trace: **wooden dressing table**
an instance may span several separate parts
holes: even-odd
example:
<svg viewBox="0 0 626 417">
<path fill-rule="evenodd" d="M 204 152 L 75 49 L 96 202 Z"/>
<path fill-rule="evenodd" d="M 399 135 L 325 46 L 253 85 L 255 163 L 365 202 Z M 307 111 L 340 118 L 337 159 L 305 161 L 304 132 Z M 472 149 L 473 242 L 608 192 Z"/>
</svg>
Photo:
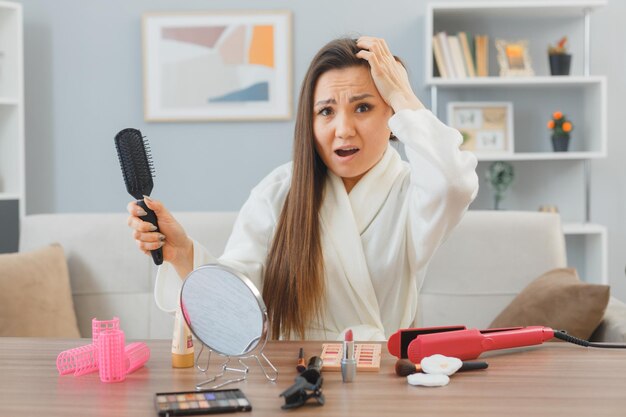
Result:
<svg viewBox="0 0 626 417">
<path fill-rule="evenodd" d="M 277 383 L 267 382 L 255 363 L 250 363 L 251 372 L 247 381 L 225 387 L 238 387 L 247 395 L 254 409 L 242 416 L 410 416 L 594 416 L 626 416 L 626 349 L 595 349 L 560 343 L 549 343 L 536 347 L 496 352 L 481 357 L 490 364 L 487 370 L 459 373 L 452 376 L 449 386 L 437 388 L 414 387 L 407 384 L 405 378 L 397 377 L 394 372 L 395 358 L 389 355 L 384 347 L 380 373 L 358 373 L 354 383 L 343 384 L 339 372 L 324 372 L 323 391 L 326 397 L 325 406 L 306 405 L 300 409 L 285 411 L 279 407 L 285 402 L 278 394 L 293 383 L 299 347 L 303 347 L 307 358 L 321 353 L 321 342 L 268 342 L 265 352 L 280 371 Z M 55 368 L 56 357 L 61 351 L 89 343 L 89 339 L 71 340 L 24 338 L 0 338 L 0 416 L 156 416 L 154 397 L 155 392 L 193 390 L 195 383 L 205 379 L 205 375 L 194 369 L 173 369 L 170 364 L 170 340 L 148 340 L 152 356 L 145 367 L 128 376 L 124 382 L 112 384 L 101 383 L 97 373 L 76 377 L 72 375 L 60 376 Z"/>
</svg>

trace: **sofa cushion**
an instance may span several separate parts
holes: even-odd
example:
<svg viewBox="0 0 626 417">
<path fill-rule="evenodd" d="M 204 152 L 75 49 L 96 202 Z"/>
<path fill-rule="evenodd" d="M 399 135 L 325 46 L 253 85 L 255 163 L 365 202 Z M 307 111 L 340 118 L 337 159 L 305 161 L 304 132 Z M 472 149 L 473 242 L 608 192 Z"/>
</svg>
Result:
<svg viewBox="0 0 626 417">
<path fill-rule="evenodd" d="M 573 336 L 584 339 L 588 339 L 601 321 L 607 306 L 610 294 L 609 286 L 584 283 L 580 281 L 575 269 L 569 268 L 561 268 L 551 270 L 533 281 L 499 314 L 491 324 L 491 328 L 540 325 L 550 327 L 556 330 L 565 330 Z"/>
<path fill-rule="evenodd" d="M 20 227 L 20 252 L 27 252 L 58 241 L 64 249 L 68 267 L 76 314 L 80 331 L 85 336 L 91 336 L 91 321 L 93 317 L 103 320 L 109 320 L 116 316 L 120 318 L 127 339 L 162 338 L 171 339 L 173 326 L 172 316 L 156 308 L 153 297 L 154 279 L 156 269 L 151 257 L 143 254 L 138 249 L 127 224 L 127 215 L 121 206 L 120 213 L 64 213 L 28 215 L 23 218 Z M 205 245 L 216 256 L 222 253 L 238 212 L 181 212 L 175 214 L 178 220 L 192 236 Z"/>
<path fill-rule="evenodd" d="M 595 330 L 589 340 L 596 342 L 626 343 L 626 304 L 611 296 L 601 323 Z"/>
<path fill-rule="evenodd" d="M 460 223 L 435 253 L 430 263 L 420 294 L 419 314 L 416 327 L 455 325 L 465 325 L 469 328 L 486 328 L 501 311 L 531 282 L 546 271 L 567 266 L 565 243 L 558 214 L 552 213 L 504 211 L 468 211 Z"/>
<path fill-rule="evenodd" d="M 71 294 L 67 264 L 62 246 L 55 244 L 30 252 L 0 255 L 0 325 L 0 336 L 37 337 L 59 337 L 76 338 L 80 337 Z"/>
</svg>

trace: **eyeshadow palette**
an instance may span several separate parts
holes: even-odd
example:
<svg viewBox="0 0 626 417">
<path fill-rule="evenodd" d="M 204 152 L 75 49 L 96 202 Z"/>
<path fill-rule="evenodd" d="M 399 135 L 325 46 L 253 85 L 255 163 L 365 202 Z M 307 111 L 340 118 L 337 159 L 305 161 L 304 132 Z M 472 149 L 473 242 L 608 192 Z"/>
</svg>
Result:
<svg viewBox="0 0 626 417">
<path fill-rule="evenodd" d="M 376 372 L 380 370 L 381 352 L 381 344 L 371 343 L 355 343 L 355 358 L 357 365 L 357 371 L 372 371 Z M 343 343 L 324 343 L 322 346 L 322 352 L 321 357 L 323 362 L 322 371 L 341 371 L 341 362 L 343 351 Z"/>
<path fill-rule="evenodd" d="M 160 393 L 155 393 L 155 403 L 158 415 L 163 417 L 193 415 L 201 415 L 241 411 L 249 411 L 252 409 L 251 404 L 240 389 L 229 389 L 227 390 L 209 390 L 178 392 Z"/>
</svg>

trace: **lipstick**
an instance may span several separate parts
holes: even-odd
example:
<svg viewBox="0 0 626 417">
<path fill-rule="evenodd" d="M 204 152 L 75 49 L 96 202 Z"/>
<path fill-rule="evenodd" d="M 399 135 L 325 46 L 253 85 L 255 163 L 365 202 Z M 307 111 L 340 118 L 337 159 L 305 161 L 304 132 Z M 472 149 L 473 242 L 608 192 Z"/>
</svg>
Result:
<svg viewBox="0 0 626 417">
<path fill-rule="evenodd" d="M 343 354 L 341 362 L 341 369 L 343 382 L 351 382 L 355 379 L 356 373 L 356 368 L 355 351 L 353 337 L 353 333 L 350 328 L 345 334 L 343 345 Z"/>
</svg>

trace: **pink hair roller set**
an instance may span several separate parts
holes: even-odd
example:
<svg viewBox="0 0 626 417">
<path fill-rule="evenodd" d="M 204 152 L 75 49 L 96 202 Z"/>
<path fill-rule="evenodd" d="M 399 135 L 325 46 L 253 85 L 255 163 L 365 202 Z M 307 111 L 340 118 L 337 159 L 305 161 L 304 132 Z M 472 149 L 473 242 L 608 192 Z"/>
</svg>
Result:
<svg viewBox="0 0 626 417">
<path fill-rule="evenodd" d="M 125 346 L 125 338 L 124 333 L 119 327 L 119 318 L 115 317 L 111 320 L 103 321 L 92 319 L 92 343 L 87 345 L 63 351 L 58 355 L 56 363 L 59 374 L 64 375 L 72 373 L 76 376 L 98 371 L 102 382 L 122 382 L 127 375 L 142 367 L 148 360 L 150 356 L 150 351 L 147 345 L 141 342 L 131 343 Z"/>
</svg>

